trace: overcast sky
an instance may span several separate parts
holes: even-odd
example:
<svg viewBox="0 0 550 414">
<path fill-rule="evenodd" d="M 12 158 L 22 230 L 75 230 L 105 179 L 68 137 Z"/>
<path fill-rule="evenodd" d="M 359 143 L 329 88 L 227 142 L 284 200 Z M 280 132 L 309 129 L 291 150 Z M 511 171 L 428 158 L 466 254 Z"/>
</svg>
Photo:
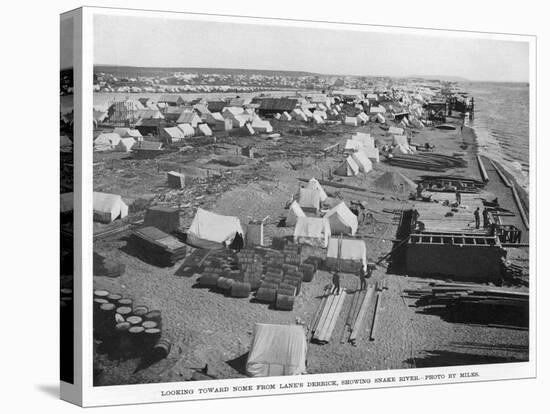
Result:
<svg viewBox="0 0 550 414">
<path fill-rule="evenodd" d="M 60 26 L 60 69 L 68 68 L 73 66 L 73 18 L 68 18 L 61 21 Z"/>
<path fill-rule="evenodd" d="M 110 16 L 96 15 L 94 22 L 94 63 L 101 64 L 154 67 L 197 67 L 292 70 L 329 74 L 402 76 L 419 75 L 439 75 L 463 77 L 472 80 L 528 82 L 529 47 L 527 42 L 487 40 L 443 37 L 435 32 L 434 36 L 363 32 L 244 24 L 191 21 L 174 19 Z"/>
</svg>

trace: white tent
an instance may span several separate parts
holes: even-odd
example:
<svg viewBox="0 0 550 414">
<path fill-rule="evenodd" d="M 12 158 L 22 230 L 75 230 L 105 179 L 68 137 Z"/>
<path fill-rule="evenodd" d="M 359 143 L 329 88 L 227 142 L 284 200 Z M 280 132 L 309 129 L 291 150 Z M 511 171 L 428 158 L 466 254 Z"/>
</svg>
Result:
<svg viewBox="0 0 550 414">
<path fill-rule="evenodd" d="M 319 115 L 317 114 L 313 114 L 313 120 L 315 124 L 323 124 L 324 122 L 323 118 Z"/>
<path fill-rule="evenodd" d="M 372 147 L 364 146 L 362 150 L 370 160 L 372 162 L 380 162 L 379 153 L 379 149 L 377 148 Z"/>
<path fill-rule="evenodd" d="M 357 119 L 361 122 L 365 123 L 369 121 L 369 119 L 367 115 L 363 112 L 362 112 L 357 115 Z"/>
<path fill-rule="evenodd" d="M 324 218 L 328 220 L 330 224 L 331 233 L 332 235 L 339 234 L 353 235 L 356 233 L 358 226 L 358 221 L 357 217 L 347 206 L 343 201 L 330 210 L 325 214 Z"/>
<path fill-rule="evenodd" d="M 407 137 L 403 135 L 393 135 L 393 145 L 402 145 L 406 147 L 408 147 L 408 144 Z"/>
<path fill-rule="evenodd" d="M 380 113 L 376 114 L 374 121 L 375 120 L 377 122 L 381 123 L 385 123 L 386 121 L 384 117 L 381 113 Z"/>
<path fill-rule="evenodd" d="M 332 269 L 338 269 L 338 261 L 354 261 L 361 262 L 365 271 L 367 266 L 367 261 L 366 246 L 363 240 L 345 239 L 330 237 L 327 250 L 327 265 Z"/>
<path fill-rule="evenodd" d="M 359 170 L 362 172 L 367 173 L 371 170 L 372 170 L 372 163 L 371 161 L 366 154 L 362 148 L 361 150 L 353 153 L 351 155 L 353 159 L 357 164 L 359 166 Z"/>
<path fill-rule="evenodd" d="M 347 139 L 346 142 L 344 149 L 347 152 L 352 152 L 359 151 L 362 147 L 362 145 L 360 141 L 358 141 L 351 139 Z"/>
<path fill-rule="evenodd" d="M 169 143 L 176 142 L 183 140 L 186 136 L 183 130 L 177 127 L 168 127 L 162 129 L 160 135 L 165 141 Z"/>
<path fill-rule="evenodd" d="M 187 123 L 182 123 L 184 124 L 179 124 L 178 123 L 177 128 L 181 130 L 185 138 L 186 137 L 191 137 L 195 135 L 195 130 L 191 124 Z"/>
<path fill-rule="evenodd" d="M 292 119 L 291 115 L 287 112 L 286 111 L 282 113 L 281 118 L 282 120 L 286 121 L 290 121 Z"/>
<path fill-rule="evenodd" d="M 260 119 L 261 118 L 255 118 L 252 122 L 252 127 L 253 127 L 255 131 L 257 131 L 261 133 L 269 133 L 273 132 L 273 128 L 269 121 Z"/>
<path fill-rule="evenodd" d="M 128 206 L 125 204 L 120 195 L 110 194 L 109 193 L 93 192 L 93 220 L 99 222 L 106 223 L 110 223 L 118 218 L 125 218 L 128 214 Z"/>
<path fill-rule="evenodd" d="M 66 152 L 71 152 L 72 150 L 73 143 L 72 140 L 65 135 L 60 135 L 60 147 L 61 151 Z"/>
<path fill-rule="evenodd" d="M 296 120 L 307 122 L 307 117 L 301 109 L 297 108 L 294 108 L 291 113 L 293 118 Z"/>
<path fill-rule="evenodd" d="M 255 133 L 255 131 L 251 124 L 247 123 L 246 125 L 245 123 L 245 130 L 248 134 L 249 135 L 254 135 Z"/>
<path fill-rule="evenodd" d="M 286 325 L 262 324 L 256 323 L 254 330 L 254 337 L 247 361 L 246 366 L 246 371 L 249 376 L 256 377 L 262 377 L 307 374 L 306 365 L 307 343 L 305 332 L 302 326 L 298 325 Z"/>
<path fill-rule="evenodd" d="M 130 137 L 121 138 L 119 142 L 115 147 L 115 151 L 120 152 L 130 152 L 133 146 L 135 145 L 136 141 L 134 138 Z"/>
<path fill-rule="evenodd" d="M 117 133 L 101 133 L 94 141 L 94 151 L 106 151 L 113 150 L 118 143 L 120 142 L 121 138 Z"/>
<path fill-rule="evenodd" d="M 314 178 L 311 178 L 306 186 L 307 189 L 313 189 L 318 191 L 319 192 L 319 196 L 320 202 L 324 202 L 327 198 L 328 197 L 326 193 L 320 184 L 318 180 L 313 177 Z"/>
<path fill-rule="evenodd" d="M 321 199 L 321 193 L 317 189 L 313 188 L 300 188 L 298 199 L 298 203 L 302 209 L 313 212 L 318 212 L 320 207 Z"/>
<path fill-rule="evenodd" d="M 358 126 L 357 118 L 356 117 L 352 117 L 346 116 L 344 120 L 344 125 L 353 126 Z"/>
<path fill-rule="evenodd" d="M 129 137 L 133 138 L 138 141 L 144 140 L 143 139 L 143 137 L 139 130 L 135 129 L 118 127 L 113 130 L 113 133 L 115 133 L 119 134 L 121 138 L 125 138 Z"/>
<path fill-rule="evenodd" d="M 198 124 L 197 129 L 197 133 L 198 131 L 199 135 L 206 136 L 212 136 L 212 131 L 209 126 L 205 123 L 201 123 L 203 124 Z"/>
<path fill-rule="evenodd" d="M 187 232 L 187 239 L 190 244 L 199 244 L 204 241 L 229 245 L 233 240 L 237 232 L 244 236 L 240 221 L 237 217 L 220 215 L 200 208 L 198 208 L 194 218 Z"/>
<path fill-rule="evenodd" d="M 386 109 L 382 106 L 377 106 L 379 107 L 371 107 L 370 109 L 370 113 L 372 114 L 383 113 L 381 114 L 386 113 Z"/>
<path fill-rule="evenodd" d="M 285 225 L 289 227 L 291 226 L 295 226 L 298 217 L 306 217 L 306 216 L 299 204 L 295 201 L 293 201 L 289 207 L 289 210 L 286 217 Z"/>
<path fill-rule="evenodd" d="M 412 154 L 415 152 L 407 145 L 399 144 L 394 147 L 392 151 L 393 154 Z"/>
<path fill-rule="evenodd" d="M 335 169 L 335 173 L 338 175 L 345 176 L 354 176 L 358 174 L 359 172 L 359 167 L 355 161 L 352 157 L 353 156 L 348 156 L 340 165 L 340 166 Z"/>
<path fill-rule="evenodd" d="M 392 135 L 403 135 L 404 131 L 404 129 L 402 128 L 391 126 L 388 131 L 389 134 Z"/>
<path fill-rule="evenodd" d="M 328 240 L 331 234 L 329 221 L 324 218 L 306 217 L 298 217 L 294 231 L 294 242 L 309 245 L 316 247 L 326 248 L 328 244 Z"/>
<path fill-rule="evenodd" d="M 350 140 L 358 142 L 364 147 L 370 147 L 374 148 L 374 140 L 371 136 L 370 134 L 359 132 L 358 132 L 352 136 Z"/>
</svg>

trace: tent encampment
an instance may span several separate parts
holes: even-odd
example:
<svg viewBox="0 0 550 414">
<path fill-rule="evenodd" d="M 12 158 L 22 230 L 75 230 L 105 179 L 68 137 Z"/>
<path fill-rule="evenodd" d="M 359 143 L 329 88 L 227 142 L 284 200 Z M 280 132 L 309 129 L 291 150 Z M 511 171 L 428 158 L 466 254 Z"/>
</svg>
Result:
<svg viewBox="0 0 550 414">
<path fill-rule="evenodd" d="M 97 192 L 93 192 L 93 220 L 102 223 L 110 223 L 119 218 L 125 218 L 128 214 L 128 206 L 125 204 L 120 195 Z"/>
<path fill-rule="evenodd" d="M 194 245 L 201 245 L 206 242 L 229 245 L 231 244 L 237 233 L 239 233 L 244 236 L 243 230 L 241 226 L 240 221 L 237 217 L 220 215 L 200 208 L 198 208 L 194 218 L 187 232 L 187 243 Z"/>
<path fill-rule="evenodd" d="M 315 188 L 300 188 L 298 196 L 298 203 L 302 209 L 310 212 L 317 213 L 320 208 L 321 199 L 321 195 L 319 191 Z"/>
<path fill-rule="evenodd" d="M 371 135 L 367 133 L 357 132 L 351 137 L 351 141 L 354 142 L 359 142 L 362 146 L 366 147 L 370 147 L 374 148 L 375 145 L 374 140 L 371 136 Z"/>
<path fill-rule="evenodd" d="M 115 151 L 120 152 L 129 152 L 131 151 L 133 146 L 136 144 L 136 140 L 134 138 L 130 137 L 124 137 L 126 138 L 121 138 L 119 142 L 115 147 Z"/>
<path fill-rule="evenodd" d="M 356 117 L 352 117 L 346 116 L 344 120 L 344 125 L 351 126 L 358 126 L 358 122 Z"/>
<path fill-rule="evenodd" d="M 114 149 L 121 139 L 120 135 L 116 133 L 103 133 L 94 139 L 94 151 L 109 151 Z"/>
<path fill-rule="evenodd" d="M 254 330 L 254 336 L 246 365 L 246 371 L 249 376 L 256 377 L 278 376 L 289 375 L 299 375 L 307 373 L 306 366 L 307 342 L 305 332 L 303 327 L 299 325 L 286 325 L 262 324 L 256 323 Z"/>
<path fill-rule="evenodd" d="M 318 191 L 319 193 L 320 202 L 324 202 L 327 198 L 327 194 L 326 193 L 320 184 L 318 180 L 313 177 L 309 180 L 309 181 L 305 188 L 310 189 L 314 189 Z"/>
<path fill-rule="evenodd" d="M 388 131 L 389 134 L 392 135 L 403 135 L 404 131 L 404 129 L 402 128 L 391 126 Z"/>
<path fill-rule="evenodd" d="M 306 216 L 299 204 L 295 201 L 294 201 L 289 205 L 289 210 L 286 217 L 285 224 L 288 227 L 295 226 L 298 217 L 306 217 Z"/>
<path fill-rule="evenodd" d="M 306 217 L 298 217 L 294 231 L 294 242 L 297 243 L 310 245 L 310 246 L 326 248 L 328 244 L 328 240 L 331 234 L 329 221 L 324 218 Z"/>
<path fill-rule="evenodd" d="M 200 123 L 202 124 L 198 124 L 197 129 L 197 133 L 198 131 L 199 135 L 206 136 L 212 136 L 212 131 L 209 126 L 205 123 Z"/>
<path fill-rule="evenodd" d="M 183 124 L 178 124 L 177 127 L 179 129 L 183 132 L 185 138 L 186 137 L 193 137 L 195 134 L 195 130 L 193 126 L 191 124 L 187 123 L 181 123 Z"/>
<path fill-rule="evenodd" d="M 328 244 L 326 264 L 327 268 L 332 271 L 340 271 L 355 272 L 362 266 L 366 271 L 367 263 L 366 245 L 363 240 L 350 239 L 334 238 L 331 237 Z"/>
<path fill-rule="evenodd" d="M 407 147 L 408 147 L 408 141 L 406 136 L 402 135 L 393 135 L 393 145 L 403 145 Z"/>
<path fill-rule="evenodd" d="M 358 226 L 358 221 L 357 217 L 347 206 L 345 202 L 341 202 L 330 210 L 325 214 L 324 218 L 328 220 L 330 225 L 331 233 L 332 235 L 339 234 L 353 235 L 356 233 Z"/>
<path fill-rule="evenodd" d="M 362 147 L 361 150 L 358 151 L 351 154 L 351 155 L 353 159 L 357 164 L 361 172 L 368 173 L 371 169 L 372 171 L 372 163 L 370 159 L 368 157 Z"/>
<path fill-rule="evenodd" d="M 371 162 L 378 162 L 380 161 L 379 154 L 379 150 L 378 148 L 370 147 L 366 147 L 364 146 L 362 150 L 364 152 Z"/>
<path fill-rule="evenodd" d="M 353 159 L 351 155 L 350 155 L 334 170 L 335 174 L 343 176 L 354 176 L 358 174 L 359 172 L 359 167 L 354 159 Z"/>
</svg>

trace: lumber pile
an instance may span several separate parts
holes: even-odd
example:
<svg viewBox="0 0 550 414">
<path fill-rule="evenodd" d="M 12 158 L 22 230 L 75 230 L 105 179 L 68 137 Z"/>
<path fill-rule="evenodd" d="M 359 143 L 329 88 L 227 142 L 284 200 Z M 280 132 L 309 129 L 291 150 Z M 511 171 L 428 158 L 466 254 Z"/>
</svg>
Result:
<svg viewBox="0 0 550 414">
<path fill-rule="evenodd" d="M 416 306 L 423 307 L 425 311 L 446 309 L 446 316 L 451 322 L 477 323 L 481 324 L 526 327 L 529 322 L 529 293 L 522 291 L 496 288 L 471 284 L 466 284 L 442 283 L 431 283 L 427 289 L 407 290 L 405 294 L 416 299 Z"/>
<path fill-rule="evenodd" d="M 330 340 L 340 314 L 347 295 L 345 291 L 343 291 L 338 294 L 330 294 L 325 296 L 324 299 L 326 299 L 312 328 L 312 341 L 322 344 L 327 344 Z"/>
<path fill-rule="evenodd" d="M 150 263 L 161 266 L 171 266 L 181 259 L 185 257 L 186 253 L 186 245 L 174 237 L 152 226 L 146 226 L 133 231 L 128 241 L 127 248 L 144 260 Z"/>
<path fill-rule="evenodd" d="M 437 172 L 443 172 L 451 168 L 462 168 L 466 167 L 466 161 L 462 158 L 450 156 L 442 154 L 432 153 L 419 153 L 417 154 L 405 154 L 393 155 L 392 157 L 388 157 L 386 161 L 391 165 L 405 168 L 414 169 Z"/>
</svg>

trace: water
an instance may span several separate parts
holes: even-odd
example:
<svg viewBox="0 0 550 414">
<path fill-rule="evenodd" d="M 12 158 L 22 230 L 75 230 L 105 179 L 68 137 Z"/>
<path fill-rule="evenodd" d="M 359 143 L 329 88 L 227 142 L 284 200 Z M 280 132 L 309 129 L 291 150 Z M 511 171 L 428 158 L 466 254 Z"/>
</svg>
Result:
<svg viewBox="0 0 550 414">
<path fill-rule="evenodd" d="M 497 83 L 482 82 L 478 83 L 467 83 L 460 86 L 474 97 L 475 103 L 475 112 L 474 117 L 470 124 L 475 129 L 478 139 L 480 153 L 488 156 L 500 162 L 502 166 L 514 176 L 519 184 L 528 191 L 530 166 L 529 161 L 529 85 L 525 83 Z"/>
</svg>

